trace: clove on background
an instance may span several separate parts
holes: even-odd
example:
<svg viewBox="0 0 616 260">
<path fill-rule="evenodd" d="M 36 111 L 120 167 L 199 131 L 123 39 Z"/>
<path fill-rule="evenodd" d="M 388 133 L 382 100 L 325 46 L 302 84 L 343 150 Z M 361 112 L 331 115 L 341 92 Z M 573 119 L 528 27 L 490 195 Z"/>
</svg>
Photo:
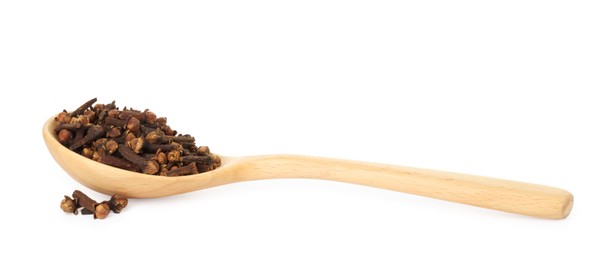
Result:
<svg viewBox="0 0 616 260">
<path fill-rule="evenodd" d="M 77 215 L 81 208 L 81 215 L 93 215 L 94 219 L 105 219 L 111 210 L 115 213 L 120 213 L 128 204 L 127 198 L 120 196 L 116 194 L 112 195 L 109 201 L 97 202 L 79 190 L 75 190 L 72 194 L 72 198 L 65 195 L 60 206 L 63 211 L 67 213 L 71 213 Z"/>
</svg>

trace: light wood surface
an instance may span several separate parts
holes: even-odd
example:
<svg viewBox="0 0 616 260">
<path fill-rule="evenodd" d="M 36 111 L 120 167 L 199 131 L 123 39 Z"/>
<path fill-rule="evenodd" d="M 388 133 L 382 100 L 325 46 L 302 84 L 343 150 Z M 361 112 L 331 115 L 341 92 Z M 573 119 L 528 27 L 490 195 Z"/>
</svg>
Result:
<svg viewBox="0 0 616 260">
<path fill-rule="evenodd" d="M 107 194 L 120 194 L 128 197 L 141 198 L 152 198 L 173 195 L 236 182 L 278 178 L 305 178 L 329 180 L 356 184 L 409 193 L 439 199 L 541 218 L 560 219 L 567 217 L 573 205 L 573 196 L 567 191 L 553 187 L 479 176 L 432 170 L 372 163 L 293 155 L 275 155 L 240 157 L 222 157 L 222 166 L 213 171 L 196 175 L 177 177 L 166 177 L 145 175 L 108 166 L 86 158 L 64 147 L 57 141 L 53 130 L 55 123 L 53 117 L 44 124 L 43 137 L 50 152 L 59 165 L 73 178 L 82 184 L 94 190 Z"/>
</svg>

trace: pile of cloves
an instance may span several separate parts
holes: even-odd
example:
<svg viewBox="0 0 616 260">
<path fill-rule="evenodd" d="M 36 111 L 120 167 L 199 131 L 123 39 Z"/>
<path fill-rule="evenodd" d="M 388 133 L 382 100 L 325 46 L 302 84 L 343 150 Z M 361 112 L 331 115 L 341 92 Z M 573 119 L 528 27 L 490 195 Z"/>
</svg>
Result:
<svg viewBox="0 0 616 260">
<path fill-rule="evenodd" d="M 65 195 L 60 206 L 63 211 L 67 213 L 72 213 L 77 215 L 81 207 L 81 215 L 93 215 L 94 219 L 103 219 L 107 217 L 112 210 L 115 213 L 119 213 L 127 206 L 128 202 L 127 198 L 118 195 L 114 195 L 107 201 L 97 202 L 89 197 L 79 190 L 75 190 L 72 195 L 72 198 Z"/>
<path fill-rule="evenodd" d="M 88 101 L 71 112 L 62 111 L 55 118 L 57 124 L 55 131 L 59 142 L 68 148 L 86 157 L 104 164 L 128 170 L 152 175 L 169 176 L 181 176 L 201 173 L 212 170 L 221 165 L 220 157 L 211 153 L 207 146 L 196 146 L 194 137 L 187 135 L 177 135 L 177 132 L 167 125 L 167 118 L 158 116 L 148 109 L 143 111 L 125 108 L 119 109 L 114 102 L 107 104 L 96 104 L 97 98 Z"/>
</svg>

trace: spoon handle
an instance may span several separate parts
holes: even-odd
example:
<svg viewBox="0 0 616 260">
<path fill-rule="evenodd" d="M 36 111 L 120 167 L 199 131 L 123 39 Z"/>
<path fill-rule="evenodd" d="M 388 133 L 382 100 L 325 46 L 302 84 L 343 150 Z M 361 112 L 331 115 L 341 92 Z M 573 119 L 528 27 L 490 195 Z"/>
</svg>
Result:
<svg viewBox="0 0 616 260">
<path fill-rule="evenodd" d="M 548 219 L 562 219 L 568 216 L 574 202 L 572 194 L 559 188 L 494 178 L 424 169 L 324 158 L 289 155 L 270 156 L 247 157 L 241 162 L 242 167 L 235 172 L 234 182 L 240 179 L 246 180 L 280 178 L 309 178 L 330 180 L 363 185 L 408 193 L 449 201 L 467 204 L 496 210 Z"/>
</svg>

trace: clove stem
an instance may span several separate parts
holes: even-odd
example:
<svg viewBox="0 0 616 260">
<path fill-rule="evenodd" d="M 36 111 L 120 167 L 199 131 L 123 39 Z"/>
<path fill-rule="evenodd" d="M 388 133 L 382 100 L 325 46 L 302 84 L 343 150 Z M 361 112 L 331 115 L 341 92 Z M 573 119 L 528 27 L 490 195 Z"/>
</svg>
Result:
<svg viewBox="0 0 616 260">
<path fill-rule="evenodd" d="M 97 98 L 93 98 L 82 105 L 73 111 L 70 115 L 72 117 L 76 117 L 82 114 L 83 114 L 84 111 L 94 104 L 97 100 Z"/>
<path fill-rule="evenodd" d="M 135 164 L 141 168 L 142 172 L 150 175 L 158 173 L 160 168 L 159 164 L 152 160 L 148 160 L 142 157 L 135 153 L 132 149 L 122 143 L 118 148 L 118 150 L 123 157 L 127 160 Z"/>
</svg>

